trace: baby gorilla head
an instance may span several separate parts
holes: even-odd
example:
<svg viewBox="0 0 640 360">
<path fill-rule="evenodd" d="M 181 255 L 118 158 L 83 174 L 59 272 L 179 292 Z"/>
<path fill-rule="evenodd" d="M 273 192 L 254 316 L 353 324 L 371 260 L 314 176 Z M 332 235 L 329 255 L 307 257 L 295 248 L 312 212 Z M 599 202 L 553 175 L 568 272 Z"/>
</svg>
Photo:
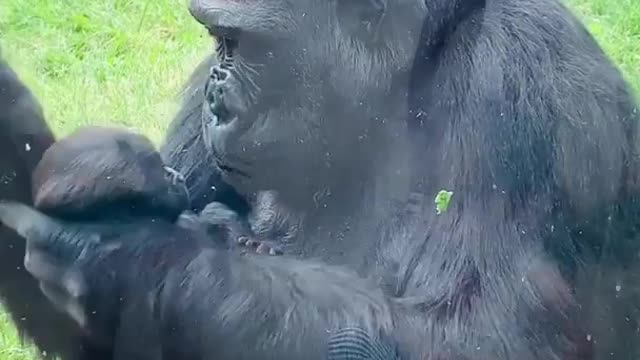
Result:
<svg viewBox="0 0 640 360">
<path fill-rule="evenodd" d="M 161 217 L 173 221 L 190 206 L 190 199 L 182 176 L 174 170 L 165 166 L 158 152 L 147 137 L 121 129 L 90 126 L 76 131 L 52 145 L 44 154 L 33 174 L 33 190 L 34 205 L 40 210 L 58 217 L 76 220 L 141 215 Z"/>
<path fill-rule="evenodd" d="M 199 215 L 191 215 L 184 210 L 189 209 L 190 203 L 187 187 L 181 174 L 163 164 L 161 157 L 150 141 L 145 136 L 118 129 L 91 126 L 80 129 L 52 145 L 44 154 L 33 174 L 33 192 L 34 204 L 37 209 L 59 219 L 71 221 L 104 221 L 148 217 L 160 218 L 170 222 L 176 222 L 183 227 L 204 230 L 214 239 L 231 242 L 239 238 L 249 243 L 253 238 L 247 224 L 234 211 L 219 203 L 212 203 Z M 256 242 L 258 252 L 278 254 L 280 249 L 267 246 L 267 241 Z"/>
</svg>

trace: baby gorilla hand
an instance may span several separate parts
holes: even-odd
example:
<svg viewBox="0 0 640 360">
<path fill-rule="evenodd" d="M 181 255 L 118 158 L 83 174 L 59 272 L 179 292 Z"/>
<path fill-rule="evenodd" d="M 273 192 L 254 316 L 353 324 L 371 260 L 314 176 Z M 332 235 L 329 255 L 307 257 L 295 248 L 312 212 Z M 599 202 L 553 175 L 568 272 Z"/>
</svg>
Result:
<svg viewBox="0 0 640 360">
<path fill-rule="evenodd" d="M 277 246 L 277 242 L 260 239 L 252 232 L 249 224 L 234 211 L 222 203 L 216 202 L 211 202 L 198 214 L 184 212 L 178 221 L 181 226 L 187 227 L 193 229 L 203 229 L 209 234 L 217 238 L 222 237 L 228 245 L 234 247 L 239 246 L 256 252 L 261 254 L 280 255 L 283 253 L 281 248 Z"/>
</svg>

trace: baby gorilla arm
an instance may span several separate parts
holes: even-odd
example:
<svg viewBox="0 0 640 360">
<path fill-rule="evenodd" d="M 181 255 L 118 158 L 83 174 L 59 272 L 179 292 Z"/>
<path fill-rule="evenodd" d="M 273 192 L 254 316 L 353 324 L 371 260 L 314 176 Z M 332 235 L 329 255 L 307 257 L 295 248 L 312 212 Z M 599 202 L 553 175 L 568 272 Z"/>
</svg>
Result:
<svg viewBox="0 0 640 360">
<path fill-rule="evenodd" d="M 250 224 L 239 214 L 223 203 L 217 202 L 209 203 L 198 215 L 189 211 L 182 213 L 178 220 L 178 225 L 193 230 L 204 230 L 208 236 L 214 239 L 223 239 L 226 244 L 230 247 L 235 247 L 240 246 L 247 249 L 255 250 L 255 252 L 262 254 L 281 255 L 282 251 L 276 241 L 272 241 L 259 239 L 251 228 Z"/>
<path fill-rule="evenodd" d="M 156 358 L 159 353 L 165 358 L 194 359 L 206 358 L 227 359 L 350 359 L 355 354 L 355 359 L 391 360 L 396 357 L 391 340 L 380 338 L 384 334 L 392 334 L 394 306 L 372 282 L 367 282 L 346 269 L 309 261 L 239 254 L 205 246 L 196 233 L 167 223 L 149 222 L 137 227 L 124 229 L 120 235 L 110 226 L 110 240 L 102 238 L 95 224 L 87 225 L 60 222 L 24 205 L 3 203 L 0 207 L 0 220 L 27 239 L 27 256 L 32 275 L 48 288 L 57 288 L 55 295 L 47 294 L 53 302 L 80 324 L 90 340 L 97 334 L 101 337 L 94 342 L 114 350 L 115 360 Z M 55 268 L 45 277 L 38 269 Z"/>
</svg>

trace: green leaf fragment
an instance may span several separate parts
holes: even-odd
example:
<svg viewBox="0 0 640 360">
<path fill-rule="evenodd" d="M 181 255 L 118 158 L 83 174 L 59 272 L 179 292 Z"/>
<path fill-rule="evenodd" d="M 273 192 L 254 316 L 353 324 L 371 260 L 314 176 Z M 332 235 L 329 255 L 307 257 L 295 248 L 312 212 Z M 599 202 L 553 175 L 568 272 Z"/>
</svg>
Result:
<svg viewBox="0 0 640 360">
<path fill-rule="evenodd" d="M 436 210 L 437 214 L 439 215 L 447 211 L 453 192 L 451 191 L 442 190 L 440 191 L 439 191 L 435 198 Z"/>
</svg>

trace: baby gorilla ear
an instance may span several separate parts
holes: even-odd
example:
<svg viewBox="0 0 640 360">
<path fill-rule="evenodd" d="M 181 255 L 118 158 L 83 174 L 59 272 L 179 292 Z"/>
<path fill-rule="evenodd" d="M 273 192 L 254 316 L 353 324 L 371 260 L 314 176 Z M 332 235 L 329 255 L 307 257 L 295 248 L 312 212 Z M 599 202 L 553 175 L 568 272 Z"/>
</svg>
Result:
<svg viewBox="0 0 640 360">
<path fill-rule="evenodd" d="M 48 299 L 60 310 L 70 315 L 81 327 L 86 328 L 86 315 L 82 303 L 82 299 L 87 293 L 87 284 L 84 276 L 76 265 L 76 261 L 84 254 L 89 246 L 97 241 L 96 234 L 88 233 L 49 217 L 26 205 L 13 202 L 1 202 L 0 207 L 0 222 L 15 231 L 27 241 L 24 263 L 25 269 L 40 282 L 40 288 Z"/>
</svg>

